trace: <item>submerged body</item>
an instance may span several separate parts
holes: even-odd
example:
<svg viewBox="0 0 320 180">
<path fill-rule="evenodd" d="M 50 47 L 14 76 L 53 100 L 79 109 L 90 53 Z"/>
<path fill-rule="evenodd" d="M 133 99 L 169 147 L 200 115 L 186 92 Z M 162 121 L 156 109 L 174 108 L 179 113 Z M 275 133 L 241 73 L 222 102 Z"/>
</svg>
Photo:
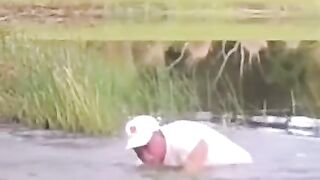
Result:
<svg viewBox="0 0 320 180">
<path fill-rule="evenodd" d="M 252 163 L 252 159 L 249 153 L 241 147 L 233 142 L 223 135 L 212 128 L 206 125 L 199 123 L 191 121 L 180 120 L 161 127 L 160 131 L 162 132 L 166 140 L 166 156 L 162 164 L 172 166 L 180 166 L 187 160 L 188 156 L 202 139 L 206 143 L 207 147 L 207 153 L 204 164 L 205 166 L 226 165 L 235 164 Z"/>
<path fill-rule="evenodd" d="M 220 165 L 245 164 L 252 163 L 251 155 L 244 149 L 214 129 L 206 125 L 194 121 L 180 120 L 161 126 L 159 124 L 156 119 L 151 116 L 138 116 L 127 123 L 126 129 L 128 137 L 127 149 L 133 149 L 142 163 L 153 166 L 161 165 L 168 166 L 181 167 L 189 171 L 199 170 L 204 167 L 212 167 Z"/>
</svg>

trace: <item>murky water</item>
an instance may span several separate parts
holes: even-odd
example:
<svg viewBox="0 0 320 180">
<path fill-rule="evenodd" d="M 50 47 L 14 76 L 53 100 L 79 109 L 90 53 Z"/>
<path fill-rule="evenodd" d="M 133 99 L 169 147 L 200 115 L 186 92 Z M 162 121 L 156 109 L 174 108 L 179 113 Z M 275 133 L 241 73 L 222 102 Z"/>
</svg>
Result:
<svg viewBox="0 0 320 180">
<path fill-rule="evenodd" d="M 168 180 L 180 178 L 185 179 L 296 179 L 320 179 L 320 139 L 304 137 L 300 137 L 288 135 L 281 131 L 268 131 L 268 129 L 236 129 L 220 130 L 233 140 L 247 149 L 252 155 L 254 159 L 254 163 L 250 165 L 246 165 L 225 167 L 217 167 L 206 171 L 195 177 L 190 177 L 173 169 L 152 169 L 144 167 L 136 167 L 133 153 L 124 149 L 125 142 L 125 138 L 111 138 L 113 139 L 87 137 L 60 133 L 53 131 L 49 132 L 45 131 L 30 131 L 26 129 L 16 128 L 11 125 L 0 125 L 0 180 L 39 180 L 54 180 L 58 179 L 65 180 L 85 180 L 89 179 L 96 180 L 115 179 L 154 180 L 161 179 Z"/>
</svg>

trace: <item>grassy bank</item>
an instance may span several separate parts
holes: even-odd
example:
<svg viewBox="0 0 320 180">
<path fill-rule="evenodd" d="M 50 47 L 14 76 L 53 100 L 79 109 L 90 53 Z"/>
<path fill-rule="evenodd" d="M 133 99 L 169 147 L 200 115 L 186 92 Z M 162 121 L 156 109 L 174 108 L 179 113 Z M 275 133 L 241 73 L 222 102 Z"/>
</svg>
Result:
<svg viewBox="0 0 320 180">
<path fill-rule="evenodd" d="M 245 40 L 249 39 L 288 40 L 295 40 L 299 39 L 308 40 L 320 39 L 320 26 L 315 21 L 310 20 L 306 21 L 288 22 L 270 24 L 261 22 L 262 23 L 243 24 L 228 22 L 220 22 L 222 21 L 204 23 L 180 22 L 169 22 L 164 25 L 163 23 L 154 23 L 138 24 L 132 23 L 118 23 L 102 24 L 97 26 L 91 27 L 82 26 L 66 27 L 58 25 L 32 25 L 16 26 L 13 30 L 17 32 L 24 32 L 30 39 L 55 40 L 136 40 L 197 40 L 220 39 L 224 39 Z"/>
<path fill-rule="evenodd" d="M 304 1 L 304 3 L 298 0 L 271 0 L 267 1 L 263 0 L 230 0 L 216 1 L 204 0 L 200 0 L 196 2 L 192 0 L 107 0 L 109 1 L 101 0 L 65 0 L 67 1 L 61 0 L 1 0 L 0 3 L 23 4 L 33 4 L 44 5 L 67 4 L 107 4 L 105 5 L 112 4 L 117 4 L 128 3 L 132 4 L 139 3 L 153 3 L 162 4 L 174 7 L 175 6 L 181 7 L 186 6 L 193 7 L 196 5 L 201 6 L 202 4 L 209 5 L 223 6 L 245 4 L 253 4 L 286 5 L 296 5 L 296 4 L 308 6 L 306 3 L 312 5 L 319 5 L 318 0 L 308 0 Z"/>
<path fill-rule="evenodd" d="M 0 115 L 8 117 L 17 117 L 24 123 L 41 128 L 64 129 L 72 132 L 77 131 L 93 134 L 97 133 L 110 134 L 115 133 L 123 121 L 130 115 L 140 113 L 160 113 L 173 114 L 190 109 L 196 109 L 198 100 L 188 82 L 174 77 L 169 78 L 169 73 L 162 72 L 157 78 L 157 82 L 152 78 L 142 78 L 137 71 L 116 66 L 116 59 L 106 59 L 94 49 L 87 47 L 86 43 L 78 42 L 54 41 L 49 42 L 24 40 L 15 36 L 8 36 L 1 39 L 0 55 L 1 65 Z"/>
<path fill-rule="evenodd" d="M 240 79 L 240 64 L 241 54 L 240 49 L 226 61 L 219 48 L 222 42 L 216 41 L 210 42 L 214 49 L 205 58 L 201 59 L 193 66 L 188 66 L 188 57 L 182 60 L 169 72 L 167 68 L 160 67 L 156 69 L 142 68 L 143 62 L 152 64 L 155 58 L 153 53 L 159 52 L 164 53 L 164 49 L 154 49 L 152 44 L 143 43 L 129 47 L 136 50 L 136 59 L 128 56 L 127 45 L 130 41 L 121 44 L 113 43 L 107 45 L 102 41 L 73 41 L 59 40 L 53 41 L 31 40 L 22 35 L 1 32 L 0 44 L 0 117 L 13 118 L 29 125 L 41 128 L 62 129 L 73 132 L 83 132 L 91 134 L 115 134 L 129 115 L 146 113 L 169 116 L 175 116 L 183 113 L 206 109 L 218 113 L 232 113 L 239 114 L 262 109 L 289 109 L 293 106 L 302 106 L 305 110 L 301 114 L 320 115 L 319 106 L 320 99 L 319 92 L 319 51 L 320 47 L 319 42 L 305 41 L 294 49 L 289 49 L 282 41 L 268 42 L 268 49 L 264 49 L 261 53 L 261 70 L 255 60 L 252 65 L 247 61 L 249 54 L 246 50 L 244 72 Z M 229 41 L 226 46 L 229 51 L 236 43 Z M 176 52 L 170 52 L 174 56 L 168 58 L 178 59 Z M 220 78 L 217 80 L 218 73 Z"/>
<path fill-rule="evenodd" d="M 190 40 L 217 39 L 319 39 L 319 26 L 318 24 L 320 4 L 318 1 L 312 0 L 302 2 L 289 0 L 276 1 L 254 0 L 235 0 L 213 1 L 206 0 L 196 1 L 187 0 L 179 1 L 164 1 L 154 0 L 150 1 L 140 0 L 129 0 L 113 1 L 94 0 L 90 1 L 82 0 L 70 0 L 66 1 L 58 0 L 30 0 L 26 1 L 18 0 L 13 1 L 5 0 L 1 0 L 0 4 L 4 5 L 11 4 L 0 10 L 3 14 L 0 19 L 0 23 L 12 31 L 23 32 L 28 36 L 35 39 L 72 40 L 80 39 L 87 40 Z M 81 18 L 80 13 L 88 19 Z M 42 6 L 47 7 L 44 11 Z M 78 16 L 73 14 L 79 12 Z M 14 13 L 9 13 L 11 9 Z"/>
</svg>

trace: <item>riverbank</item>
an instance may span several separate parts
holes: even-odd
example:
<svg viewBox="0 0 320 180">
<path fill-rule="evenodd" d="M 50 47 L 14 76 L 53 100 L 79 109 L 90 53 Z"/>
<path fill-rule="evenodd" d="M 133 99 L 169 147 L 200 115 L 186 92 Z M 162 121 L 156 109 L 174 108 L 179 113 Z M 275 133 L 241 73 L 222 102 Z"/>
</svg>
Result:
<svg viewBox="0 0 320 180">
<path fill-rule="evenodd" d="M 318 58 L 319 42 L 311 41 L 304 41 L 298 42 L 296 47 L 292 48 L 283 41 L 264 41 L 256 47 L 248 42 L 217 41 L 201 42 L 126 41 L 122 42 L 70 41 L 31 41 L 20 34 L 10 34 L 1 36 L 0 61 L 0 106 L 0 115 L 38 128 L 51 129 L 61 129 L 73 132 L 84 132 L 90 134 L 101 134 L 114 135 L 128 116 L 138 114 L 149 114 L 175 116 L 187 112 L 210 111 L 218 115 L 227 114 L 240 114 L 247 115 L 246 110 L 290 109 L 291 113 L 298 113 L 317 117 L 319 96 L 318 85 Z M 183 58 L 178 63 L 172 66 L 182 53 L 180 48 L 174 44 L 189 44 L 187 52 L 182 54 Z M 256 57 L 261 56 L 261 62 L 246 58 L 248 54 Z M 246 54 L 245 59 L 240 58 L 242 49 Z M 298 112 L 297 106 L 302 106 L 304 111 Z M 242 60 L 246 61 L 243 66 L 239 66 Z M 231 55 L 235 49 L 239 50 Z M 305 90 L 310 87 L 310 91 Z"/>
<path fill-rule="evenodd" d="M 125 0 L 120 2 L 116 1 L 104 1 L 98 0 L 85 3 L 82 1 L 46 1 L 42 0 L 32 1 L 6 1 L 2 0 L 0 3 L 0 23 L 2 31 L 14 31 L 18 33 L 24 33 L 29 39 L 56 40 L 166 40 L 196 40 L 219 39 L 275 39 L 288 40 L 297 39 L 310 40 L 319 39 L 319 27 L 317 22 L 320 16 L 319 11 L 320 5 L 313 1 L 303 3 L 296 1 L 269 1 L 249 2 L 227 1 L 219 2 L 205 1 L 197 2 L 187 1 L 183 3 L 156 1 L 149 2 Z"/>
</svg>

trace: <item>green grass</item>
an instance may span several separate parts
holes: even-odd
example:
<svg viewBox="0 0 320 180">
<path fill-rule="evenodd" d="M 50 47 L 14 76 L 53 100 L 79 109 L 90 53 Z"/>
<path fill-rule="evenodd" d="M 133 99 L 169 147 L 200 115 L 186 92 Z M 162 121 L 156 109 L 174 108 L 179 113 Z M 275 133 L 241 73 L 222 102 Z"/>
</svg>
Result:
<svg viewBox="0 0 320 180">
<path fill-rule="evenodd" d="M 301 22 L 288 23 L 280 21 L 268 24 L 260 23 L 249 23 L 243 24 L 232 22 L 225 22 L 217 21 L 217 23 L 176 22 L 162 23 L 148 23 L 144 24 L 132 23 L 113 23 L 89 27 L 79 26 L 81 27 L 71 27 L 43 25 L 34 25 L 16 26 L 9 31 L 24 32 L 29 39 L 56 40 L 136 40 L 196 40 L 219 39 L 223 39 L 246 40 L 250 39 L 287 40 L 297 40 L 301 39 L 306 40 L 313 40 L 320 39 L 320 25 L 314 20 L 299 21 Z"/>
<path fill-rule="evenodd" d="M 60 0 L 1 0 L 0 3 L 6 3 L 23 4 L 27 3 L 28 4 L 45 4 L 43 5 L 52 4 L 99 4 L 122 3 L 157 3 L 170 5 L 191 6 L 197 5 L 206 4 L 206 5 L 211 4 L 223 6 L 241 3 L 242 4 L 246 4 L 251 3 L 255 4 L 259 3 L 266 4 L 289 5 L 296 4 L 304 5 L 308 3 L 313 5 L 316 4 L 320 5 L 319 4 L 317 0 L 307 0 L 302 2 L 299 0 L 268 0 L 270 1 L 262 0 L 226 0 L 220 1 L 200 0 L 196 1 L 190 0 L 66 0 L 68 1 Z"/>
<path fill-rule="evenodd" d="M 24 123 L 41 128 L 62 129 L 73 132 L 82 132 L 90 134 L 106 134 L 110 135 L 116 133 L 119 128 L 129 115 L 145 113 L 168 114 L 175 114 L 198 108 L 197 99 L 191 86 L 190 82 L 177 77 L 169 77 L 168 73 L 163 70 L 159 75 L 157 81 L 150 77 L 142 79 L 138 72 L 114 65 L 114 60 L 106 59 L 94 49 L 90 48 L 84 42 L 50 41 L 52 42 L 23 40 L 19 38 L 6 36 L 2 41 L 0 49 L 2 66 L 9 65 L 14 67 L 13 73 L 1 79 L 0 104 L 0 116 L 12 117 L 17 116 Z"/>
<path fill-rule="evenodd" d="M 26 1 L 20 0 L 1 0 L 0 3 L 5 4 L 9 2 L 13 4 L 40 4 L 44 5 L 61 4 L 75 5 L 83 3 L 93 4 L 101 4 L 105 5 L 105 11 L 114 15 L 112 19 L 104 20 L 93 26 L 85 25 L 69 25 L 25 23 L 15 23 L 6 25 L 10 31 L 24 32 L 27 37 L 36 39 L 73 40 L 81 39 L 86 40 L 192 40 L 215 39 L 280 39 L 284 40 L 295 39 L 320 39 L 320 27 L 318 24 L 320 4 L 317 0 L 302 1 L 286 0 L 275 0 L 271 1 L 261 0 L 228 0 L 218 1 L 202 0 L 198 1 L 184 0 L 168 1 L 153 0 L 149 1 L 141 0 L 110 0 L 106 1 L 102 0 L 70 0 L 66 1 L 58 0 L 30 0 Z M 270 10 L 279 9 L 280 5 L 286 7 L 286 17 L 281 17 L 275 13 L 271 13 L 272 17 L 261 19 L 250 19 L 250 15 L 241 20 L 239 13 L 236 9 L 240 7 L 261 8 L 265 8 Z M 146 2 L 161 7 L 166 7 L 159 12 L 159 9 L 153 10 L 144 6 Z M 135 18 L 128 14 L 130 8 L 137 8 L 140 13 Z M 140 4 L 143 8 L 138 8 L 134 3 Z M 142 20 L 146 17 L 151 19 L 146 21 Z M 118 19 L 119 14 L 123 19 Z"/>
<path fill-rule="evenodd" d="M 216 113 L 245 113 L 246 108 L 256 110 L 260 108 L 259 99 L 278 95 L 288 90 L 288 97 L 294 91 L 296 104 L 312 109 L 314 115 L 319 114 L 315 108 L 319 107 L 316 77 L 320 74 L 317 64 L 318 58 L 310 55 L 320 47 L 318 43 L 302 46 L 294 53 L 282 49 L 280 53 L 276 52 L 261 61 L 270 63 L 266 72 L 267 85 L 272 92 L 268 92 L 268 97 L 262 97 L 264 92 L 241 93 L 238 82 L 239 78 L 238 67 L 235 59 L 229 62 L 218 83 L 214 82 L 219 66 L 219 59 L 214 59 L 215 65 L 207 64 L 197 72 L 196 76 L 184 75 L 178 72 L 172 74 L 165 69 L 159 68 L 152 76 L 138 66 L 138 70 L 129 66 L 118 65 L 125 59 L 106 59 L 104 52 L 105 45 L 103 41 L 90 42 L 58 40 L 54 41 L 31 40 L 22 35 L 11 34 L 7 32 L 0 32 L 0 116 L 11 117 L 18 117 L 23 123 L 40 128 L 62 129 L 73 132 L 82 132 L 90 134 L 104 134 L 111 135 L 117 132 L 129 115 L 141 114 L 154 114 L 168 116 L 178 116 L 183 113 L 201 110 L 203 107 Z M 259 82 L 264 80 L 255 73 L 248 69 L 245 77 L 253 80 L 244 84 L 244 92 L 253 89 L 257 91 L 265 91 Z M 287 104 L 270 99 L 274 102 L 267 101 L 268 107 L 279 103 L 285 106 Z M 307 76 L 300 75 L 306 72 Z M 305 89 L 312 88 L 310 92 Z"/>
</svg>

